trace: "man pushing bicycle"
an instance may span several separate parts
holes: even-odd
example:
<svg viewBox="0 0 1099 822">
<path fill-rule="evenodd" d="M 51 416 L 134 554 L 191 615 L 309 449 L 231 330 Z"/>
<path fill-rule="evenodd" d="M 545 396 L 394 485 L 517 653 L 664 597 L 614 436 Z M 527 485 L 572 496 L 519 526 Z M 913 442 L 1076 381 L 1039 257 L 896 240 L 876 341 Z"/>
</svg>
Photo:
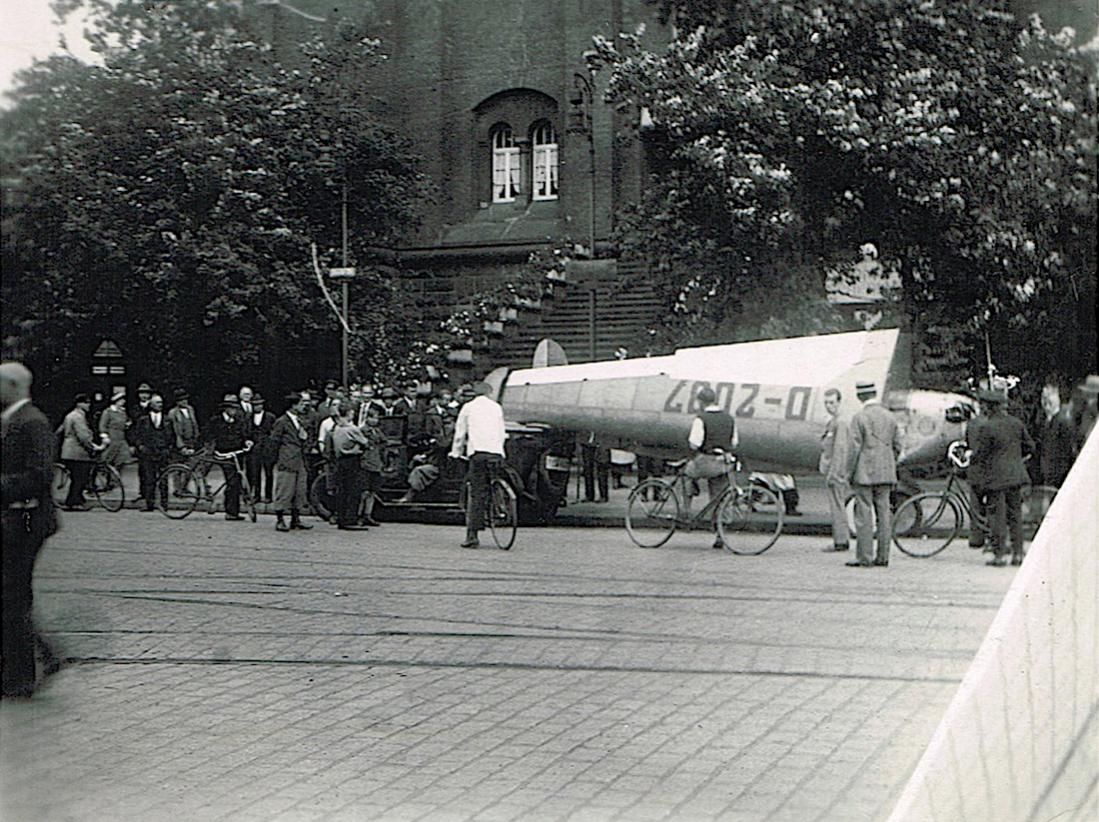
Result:
<svg viewBox="0 0 1099 822">
<path fill-rule="evenodd" d="M 694 452 L 685 469 L 684 474 L 693 480 L 707 479 L 709 500 L 716 500 L 728 487 L 728 462 L 739 442 L 738 433 L 734 417 L 718 406 L 715 392 L 708 386 L 703 386 L 696 394 L 697 403 L 703 410 L 694 418 L 687 441 Z M 690 508 L 694 489 L 689 489 L 686 499 L 687 515 L 690 516 Z M 712 548 L 723 549 L 723 541 L 717 533 Z"/>
</svg>

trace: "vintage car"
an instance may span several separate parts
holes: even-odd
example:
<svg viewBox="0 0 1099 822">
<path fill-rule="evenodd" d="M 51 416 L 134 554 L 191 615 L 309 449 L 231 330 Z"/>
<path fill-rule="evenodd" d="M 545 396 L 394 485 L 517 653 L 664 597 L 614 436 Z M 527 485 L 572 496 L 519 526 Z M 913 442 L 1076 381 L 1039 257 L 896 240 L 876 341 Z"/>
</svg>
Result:
<svg viewBox="0 0 1099 822">
<path fill-rule="evenodd" d="M 387 416 L 380 421 L 385 440 L 382 450 L 383 470 L 381 487 L 376 490 L 375 517 L 382 520 L 435 521 L 460 518 L 464 509 L 463 489 L 467 462 L 448 457 L 449 446 L 431 435 L 424 424 L 424 414 L 415 413 L 405 416 Z M 504 474 L 517 499 L 519 522 L 524 525 L 549 523 L 565 498 L 575 440 L 573 433 L 539 425 L 522 425 L 508 422 Z M 325 472 L 321 471 L 314 481 L 310 493 L 311 504 L 319 516 L 329 518 L 333 509 Z M 409 485 L 410 474 L 420 466 L 432 466 L 418 475 L 430 481 L 422 490 L 413 490 Z"/>
</svg>

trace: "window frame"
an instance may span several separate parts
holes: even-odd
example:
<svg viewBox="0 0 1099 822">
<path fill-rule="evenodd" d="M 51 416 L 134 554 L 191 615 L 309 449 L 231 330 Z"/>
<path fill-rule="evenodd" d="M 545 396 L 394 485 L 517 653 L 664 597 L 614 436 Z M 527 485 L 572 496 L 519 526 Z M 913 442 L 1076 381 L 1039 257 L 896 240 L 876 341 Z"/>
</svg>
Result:
<svg viewBox="0 0 1099 822">
<path fill-rule="evenodd" d="M 498 123 L 490 129 L 491 161 L 491 203 L 515 203 L 523 192 L 522 183 L 522 161 L 520 149 L 515 141 L 513 128 L 507 123 Z M 507 189 L 506 195 L 498 193 L 497 173 L 499 169 L 503 173 L 502 187 Z M 500 169 L 499 161 L 503 161 Z"/>
<path fill-rule="evenodd" d="M 556 130 L 549 120 L 543 119 L 531 124 L 531 201 L 553 201 L 559 199 L 560 191 L 559 159 L 560 149 Z M 540 193 L 539 168 L 545 169 L 545 193 Z M 546 138 L 545 142 L 539 141 Z"/>
</svg>

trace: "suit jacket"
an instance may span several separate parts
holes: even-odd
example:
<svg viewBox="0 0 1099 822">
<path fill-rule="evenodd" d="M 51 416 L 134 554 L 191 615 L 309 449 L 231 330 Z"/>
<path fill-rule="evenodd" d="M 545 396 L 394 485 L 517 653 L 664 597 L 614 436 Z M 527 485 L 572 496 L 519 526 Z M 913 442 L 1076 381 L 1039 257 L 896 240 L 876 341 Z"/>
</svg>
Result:
<svg viewBox="0 0 1099 822">
<path fill-rule="evenodd" d="M 264 410 L 259 423 L 256 423 L 254 414 L 247 417 L 248 438 L 252 440 L 255 444 L 253 451 L 262 457 L 265 452 L 264 445 L 274 426 L 276 419 L 275 415 L 271 412 Z"/>
<path fill-rule="evenodd" d="M 168 411 L 168 418 L 171 424 L 174 438 L 173 448 L 178 451 L 187 448 L 197 449 L 201 445 L 200 429 L 194 407 L 188 407 L 186 416 L 177 405 Z"/>
<path fill-rule="evenodd" d="M 148 459 L 165 461 L 169 459 L 176 440 L 176 437 L 167 413 L 162 411 L 159 427 L 154 426 L 151 414 L 147 414 L 139 418 L 133 426 L 134 430 L 132 437 L 139 459 Z"/>
<path fill-rule="evenodd" d="M 1017 418 L 1002 412 L 987 416 L 982 424 L 969 436 L 969 444 L 972 449 L 970 473 L 976 466 L 982 489 L 993 491 L 1021 486 L 1030 483 L 1023 456 L 1034 452 L 1034 444 L 1024 424 Z"/>
<path fill-rule="evenodd" d="M 297 427 L 287 414 L 283 414 L 275 421 L 269 436 L 268 447 L 276 456 L 275 466 L 277 470 L 301 473 L 307 471 L 306 454 L 314 443 L 315 438 L 304 421 L 300 420 Z"/>
<path fill-rule="evenodd" d="M 57 516 L 51 494 L 55 441 L 52 427 L 43 413 L 28 401 L 3 420 L 0 432 L 2 443 L 2 474 L 0 478 L 0 504 L 5 514 L 5 525 L 8 520 L 8 509 L 11 504 L 30 504 L 30 534 L 38 544 L 57 529 Z M 4 534 L 4 551 L 10 550 L 8 535 Z"/>
<path fill-rule="evenodd" d="M 225 453 L 242 450 L 247 439 L 249 439 L 250 423 L 241 417 L 235 416 L 230 421 L 226 421 L 223 414 L 219 413 L 208 421 L 205 426 L 204 442 L 218 452 Z"/>
<path fill-rule="evenodd" d="M 828 419 L 822 439 L 822 449 L 818 466 L 820 473 L 826 477 L 827 481 L 847 483 L 848 479 L 850 439 L 850 420 L 845 416 L 841 414 Z"/>
<path fill-rule="evenodd" d="M 79 408 L 75 408 L 66 415 L 62 424 L 63 439 L 60 457 L 63 460 L 90 461 L 94 459 L 94 437 L 84 412 Z"/>
<path fill-rule="evenodd" d="M 901 454 L 902 442 L 900 431 L 892 414 L 878 402 L 872 402 L 865 405 L 853 418 L 850 425 L 850 453 L 848 478 L 852 484 L 861 485 L 895 484 L 897 480 L 896 459 Z"/>
<path fill-rule="evenodd" d="M 1069 413 L 1064 408 L 1050 419 L 1043 419 L 1041 431 L 1040 449 L 1041 453 L 1040 465 L 1043 483 L 1060 486 L 1071 468 L 1076 455 L 1075 430 Z"/>
</svg>

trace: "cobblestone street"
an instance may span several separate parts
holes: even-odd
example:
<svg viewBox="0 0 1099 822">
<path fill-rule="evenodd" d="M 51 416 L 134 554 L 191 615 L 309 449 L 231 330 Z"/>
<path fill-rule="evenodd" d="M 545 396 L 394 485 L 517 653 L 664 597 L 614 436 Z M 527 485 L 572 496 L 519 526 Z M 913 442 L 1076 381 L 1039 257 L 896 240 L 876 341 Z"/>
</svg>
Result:
<svg viewBox="0 0 1099 822">
<path fill-rule="evenodd" d="M 616 528 L 522 530 L 512 552 L 461 550 L 459 527 L 392 524 L 354 535 L 319 524 L 310 533 L 276 534 L 269 516 L 252 525 L 196 514 L 183 521 L 129 511 L 68 516 L 36 567 L 38 624 L 70 663 L 31 700 L 0 707 L 3 760 L 1 817 L 7 822 L 30 820 L 600 819 L 873 820 L 888 813 L 983 637 L 1013 574 L 959 545 L 928 561 L 896 554 L 889 569 L 846 569 L 846 554 L 821 554 L 826 537 L 786 536 L 760 558 L 711 551 L 706 533 L 678 534 L 663 549 L 641 551 Z"/>
</svg>

